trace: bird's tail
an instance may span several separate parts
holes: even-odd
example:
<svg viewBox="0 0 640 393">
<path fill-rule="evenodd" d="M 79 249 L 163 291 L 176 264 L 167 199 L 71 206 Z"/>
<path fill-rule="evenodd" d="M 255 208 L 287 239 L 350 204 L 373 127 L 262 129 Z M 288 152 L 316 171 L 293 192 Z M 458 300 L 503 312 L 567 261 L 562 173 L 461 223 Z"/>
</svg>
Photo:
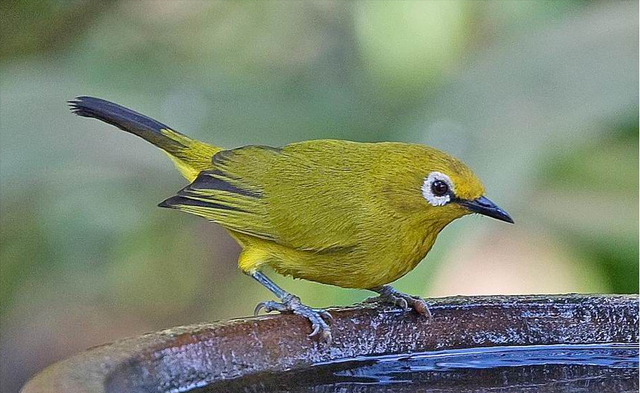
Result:
<svg viewBox="0 0 640 393">
<path fill-rule="evenodd" d="M 212 168 L 211 157 L 222 149 L 205 143 L 194 140 L 178 132 L 159 122 L 132 110 L 108 101 L 92 97 L 82 96 L 68 102 L 72 111 L 79 116 L 94 118 L 101 120 L 144 139 L 165 151 L 172 160 L 183 176 L 192 182 L 200 172 Z"/>
</svg>

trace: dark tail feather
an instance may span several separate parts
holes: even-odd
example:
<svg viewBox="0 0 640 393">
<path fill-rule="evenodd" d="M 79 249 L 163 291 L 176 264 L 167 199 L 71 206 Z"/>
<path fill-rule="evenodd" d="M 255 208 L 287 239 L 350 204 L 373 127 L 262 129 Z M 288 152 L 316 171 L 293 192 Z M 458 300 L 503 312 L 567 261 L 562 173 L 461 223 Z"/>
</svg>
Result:
<svg viewBox="0 0 640 393">
<path fill-rule="evenodd" d="M 187 147 L 177 141 L 162 134 L 161 130 L 171 130 L 171 132 L 182 136 L 186 139 L 188 138 L 172 130 L 167 126 L 153 119 L 132 110 L 119 105 L 99 98 L 85 96 L 81 96 L 68 102 L 73 113 L 83 117 L 96 118 L 142 138 L 170 153 L 175 153 Z"/>
<path fill-rule="evenodd" d="M 136 135 L 162 149 L 167 153 L 184 177 L 190 181 L 194 180 L 201 171 L 212 169 L 212 157 L 222 149 L 190 138 L 173 130 L 161 123 L 146 116 L 124 107 L 108 101 L 92 97 L 81 96 L 69 102 L 72 111 L 79 116 L 95 118 L 115 126 L 125 131 Z"/>
</svg>

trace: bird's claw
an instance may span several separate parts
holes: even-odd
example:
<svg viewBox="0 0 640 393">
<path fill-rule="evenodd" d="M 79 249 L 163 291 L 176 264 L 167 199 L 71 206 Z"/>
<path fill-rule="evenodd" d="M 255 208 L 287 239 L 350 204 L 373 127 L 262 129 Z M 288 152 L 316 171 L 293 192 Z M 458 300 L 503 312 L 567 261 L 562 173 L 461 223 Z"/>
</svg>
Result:
<svg viewBox="0 0 640 393">
<path fill-rule="evenodd" d="M 405 298 L 396 296 L 391 294 L 389 295 L 381 295 L 365 299 L 364 302 L 367 303 L 377 303 L 390 304 L 394 306 L 398 306 L 400 308 L 404 311 L 408 311 L 412 309 L 409 306 L 409 302 Z"/>
<path fill-rule="evenodd" d="M 422 298 L 413 296 L 413 301 L 411 306 L 417 313 L 426 317 L 430 320 L 432 319 L 432 315 L 428 306 L 427 302 L 423 299 Z"/>
<path fill-rule="evenodd" d="M 365 300 L 365 302 L 376 302 L 392 304 L 399 307 L 405 311 L 414 310 L 419 314 L 425 316 L 430 320 L 432 316 L 426 301 L 420 297 L 410 295 L 397 291 L 390 287 L 384 287 L 379 292 L 379 296 L 371 298 Z"/>
<path fill-rule="evenodd" d="M 405 299 L 401 297 L 394 297 L 393 300 L 394 303 L 405 311 L 409 311 L 410 310 L 408 301 Z"/>
<path fill-rule="evenodd" d="M 290 312 L 286 307 L 284 304 L 273 301 L 266 301 L 258 303 L 254 310 L 254 316 L 257 316 L 262 309 L 264 309 L 266 313 L 269 313 L 274 311 L 285 312 Z"/>
<path fill-rule="evenodd" d="M 330 325 L 333 324 L 334 320 L 333 316 L 327 311 L 323 309 L 317 309 L 316 311 L 318 312 L 323 319 L 324 320 Z"/>
<path fill-rule="evenodd" d="M 314 309 L 301 303 L 299 298 L 289 294 L 282 302 L 270 301 L 260 302 L 255 309 L 253 314 L 257 316 L 259 312 L 263 309 L 267 312 L 277 311 L 283 313 L 293 313 L 302 316 L 310 321 L 312 328 L 312 332 L 307 336 L 312 337 L 318 336 L 320 340 L 329 344 L 332 338 L 329 324 L 333 323 L 333 318 L 328 311 L 321 309 Z"/>
</svg>

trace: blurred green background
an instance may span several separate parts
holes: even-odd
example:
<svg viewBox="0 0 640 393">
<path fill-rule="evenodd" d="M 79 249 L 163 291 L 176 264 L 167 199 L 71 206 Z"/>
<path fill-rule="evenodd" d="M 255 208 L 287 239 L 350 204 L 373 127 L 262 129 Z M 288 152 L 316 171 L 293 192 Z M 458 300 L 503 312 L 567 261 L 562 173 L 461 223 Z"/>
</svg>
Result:
<svg viewBox="0 0 640 393">
<path fill-rule="evenodd" d="M 445 230 L 426 261 L 395 285 L 398 289 L 423 296 L 575 292 L 638 293 L 638 3 L 634 1 L 261 1 L 42 1 L 0 1 L 0 202 L 0 359 L 2 391 L 13 392 L 45 365 L 91 346 L 171 326 L 250 315 L 256 303 L 272 296 L 235 268 L 239 248 L 222 229 L 197 217 L 155 206 L 186 184 L 164 154 L 145 142 L 98 121 L 76 117 L 68 111 L 66 101 L 78 95 L 94 95 L 131 107 L 191 136 L 226 147 L 254 144 L 279 145 L 307 139 L 339 138 L 363 141 L 391 140 L 430 144 L 464 159 L 484 181 L 490 197 L 512 214 L 515 226 L 475 216 L 456 221 Z M 350 304 L 370 294 L 271 276 L 313 306 Z"/>
</svg>

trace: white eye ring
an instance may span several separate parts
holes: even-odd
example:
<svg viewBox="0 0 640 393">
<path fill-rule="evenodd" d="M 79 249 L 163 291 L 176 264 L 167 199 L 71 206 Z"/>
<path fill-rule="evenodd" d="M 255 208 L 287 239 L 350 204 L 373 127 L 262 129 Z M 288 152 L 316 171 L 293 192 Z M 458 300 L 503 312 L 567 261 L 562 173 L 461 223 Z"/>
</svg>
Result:
<svg viewBox="0 0 640 393">
<path fill-rule="evenodd" d="M 425 179 L 421 188 L 423 196 L 432 206 L 442 206 L 450 202 L 451 198 L 451 193 L 454 193 L 454 188 L 453 183 L 450 178 L 446 175 L 442 173 L 438 172 L 431 172 Z M 449 187 L 450 193 L 445 195 L 439 196 L 434 195 L 432 188 L 433 183 L 438 180 L 446 183 Z"/>
</svg>

